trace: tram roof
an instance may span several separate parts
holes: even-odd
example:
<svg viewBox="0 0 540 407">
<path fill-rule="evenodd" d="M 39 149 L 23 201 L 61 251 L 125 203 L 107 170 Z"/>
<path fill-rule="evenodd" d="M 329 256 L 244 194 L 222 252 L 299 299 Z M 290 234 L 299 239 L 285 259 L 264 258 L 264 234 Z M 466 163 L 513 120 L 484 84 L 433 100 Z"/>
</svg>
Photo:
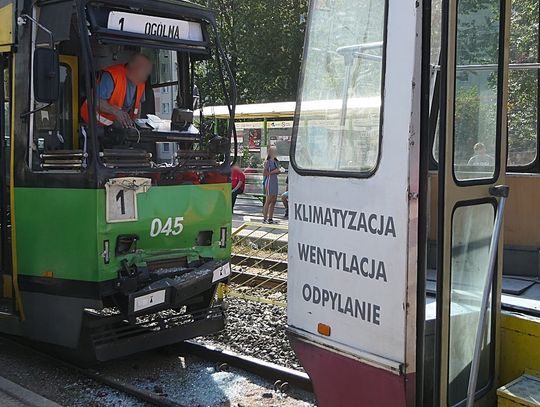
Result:
<svg viewBox="0 0 540 407">
<path fill-rule="evenodd" d="M 279 102 L 278 103 L 248 104 L 236 105 L 235 119 L 279 118 L 293 118 L 296 108 L 296 102 Z M 335 99 L 333 100 L 325 100 L 309 101 L 303 102 L 303 111 L 315 112 L 341 109 L 342 103 L 342 99 Z M 380 97 L 365 97 L 363 98 L 357 98 L 349 99 L 348 108 L 367 108 L 380 106 Z M 204 116 L 212 116 L 218 119 L 225 119 L 229 118 L 229 113 L 228 106 L 210 106 L 204 107 Z M 199 114 L 199 109 L 195 113 L 196 118 Z"/>
</svg>

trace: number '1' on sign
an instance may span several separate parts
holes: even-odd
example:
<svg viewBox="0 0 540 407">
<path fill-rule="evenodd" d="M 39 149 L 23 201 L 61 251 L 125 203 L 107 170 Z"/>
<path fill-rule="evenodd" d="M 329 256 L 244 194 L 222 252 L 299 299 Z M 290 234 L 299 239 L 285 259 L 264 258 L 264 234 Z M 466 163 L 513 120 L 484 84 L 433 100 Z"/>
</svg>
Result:
<svg viewBox="0 0 540 407">
<path fill-rule="evenodd" d="M 131 177 L 127 178 L 120 178 L 112 179 L 105 184 L 106 194 L 106 217 L 107 223 L 138 221 L 137 200 L 137 194 L 147 192 L 151 185 L 151 180 L 143 178 L 138 178 Z"/>
</svg>

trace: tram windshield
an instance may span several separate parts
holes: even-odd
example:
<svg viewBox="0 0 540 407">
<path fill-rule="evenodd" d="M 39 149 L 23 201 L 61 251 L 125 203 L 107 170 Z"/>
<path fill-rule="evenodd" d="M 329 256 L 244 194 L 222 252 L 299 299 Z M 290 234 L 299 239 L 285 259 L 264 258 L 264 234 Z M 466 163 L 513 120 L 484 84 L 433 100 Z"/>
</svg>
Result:
<svg viewBox="0 0 540 407">
<path fill-rule="evenodd" d="M 233 112 L 234 86 L 224 53 L 212 25 L 213 17 L 210 12 L 187 3 L 169 10 L 170 4 L 153 5 L 136 13 L 115 4 L 106 5 L 94 3 L 87 7 L 84 25 L 88 30 L 68 33 L 62 38 L 55 32 L 60 59 L 60 86 L 59 99 L 49 104 L 35 102 L 29 155 L 29 163 L 34 171 L 79 171 L 87 167 L 94 157 L 101 166 L 113 169 L 183 170 L 213 168 L 229 163 L 232 123 L 220 134 L 215 133 L 210 119 L 206 121 L 201 108 L 200 85 L 207 85 L 210 77 L 221 84 L 222 100 Z M 42 16 L 53 10 L 43 6 Z M 121 92 L 125 92 L 124 103 L 120 102 Z M 73 16 L 71 24 L 76 25 L 77 17 Z M 117 83 L 118 78 L 127 78 Z"/>
<path fill-rule="evenodd" d="M 318 0 L 311 11 L 300 99 L 297 133 L 295 137 L 295 162 L 300 170 L 368 174 L 374 170 L 378 163 L 380 134 L 385 22 L 385 0 L 363 0 L 355 2 L 344 0 L 327 1 Z"/>
</svg>

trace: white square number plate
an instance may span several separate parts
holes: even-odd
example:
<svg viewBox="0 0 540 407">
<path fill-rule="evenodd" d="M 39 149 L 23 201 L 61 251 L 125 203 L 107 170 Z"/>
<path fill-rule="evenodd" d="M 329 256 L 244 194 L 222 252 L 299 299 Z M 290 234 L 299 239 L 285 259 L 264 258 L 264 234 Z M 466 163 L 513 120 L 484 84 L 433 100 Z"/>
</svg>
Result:
<svg viewBox="0 0 540 407">
<path fill-rule="evenodd" d="M 134 189 L 126 189 L 119 185 L 110 185 L 107 190 L 107 221 L 110 222 L 132 221 L 137 220 L 136 199 L 136 194 Z"/>
<path fill-rule="evenodd" d="M 106 223 L 128 222 L 138 220 L 137 205 L 137 194 L 147 192 L 151 186 L 151 179 L 141 178 L 130 177 L 126 178 L 117 178 L 109 180 L 105 185 L 106 193 Z"/>
<path fill-rule="evenodd" d="M 136 312 L 161 304 L 165 303 L 165 299 L 166 289 L 160 290 L 149 294 L 134 298 L 134 312 Z"/>
<path fill-rule="evenodd" d="M 227 277 L 231 274 L 231 270 L 230 263 L 227 263 L 217 268 L 213 271 L 213 275 L 212 282 L 213 283 Z"/>
</svg>

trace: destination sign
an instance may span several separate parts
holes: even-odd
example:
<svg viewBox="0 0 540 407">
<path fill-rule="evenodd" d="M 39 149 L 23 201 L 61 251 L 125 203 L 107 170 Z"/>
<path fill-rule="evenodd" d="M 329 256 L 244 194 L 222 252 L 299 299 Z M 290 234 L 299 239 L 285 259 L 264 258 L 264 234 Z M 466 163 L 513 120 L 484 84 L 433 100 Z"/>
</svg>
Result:
<svg viewBox="0 0 540 407">
<path fill-rule="evenodd" d="M 195 22 L 131 13 L 116 11 L 109 12 L 107 27 L 108 29 L 146 35 L 154 37 L 159 37 L 177 40 L 197 41 L 202 43 L 203 37 L 202 28 L 200 24 Z"/>
</svg>

